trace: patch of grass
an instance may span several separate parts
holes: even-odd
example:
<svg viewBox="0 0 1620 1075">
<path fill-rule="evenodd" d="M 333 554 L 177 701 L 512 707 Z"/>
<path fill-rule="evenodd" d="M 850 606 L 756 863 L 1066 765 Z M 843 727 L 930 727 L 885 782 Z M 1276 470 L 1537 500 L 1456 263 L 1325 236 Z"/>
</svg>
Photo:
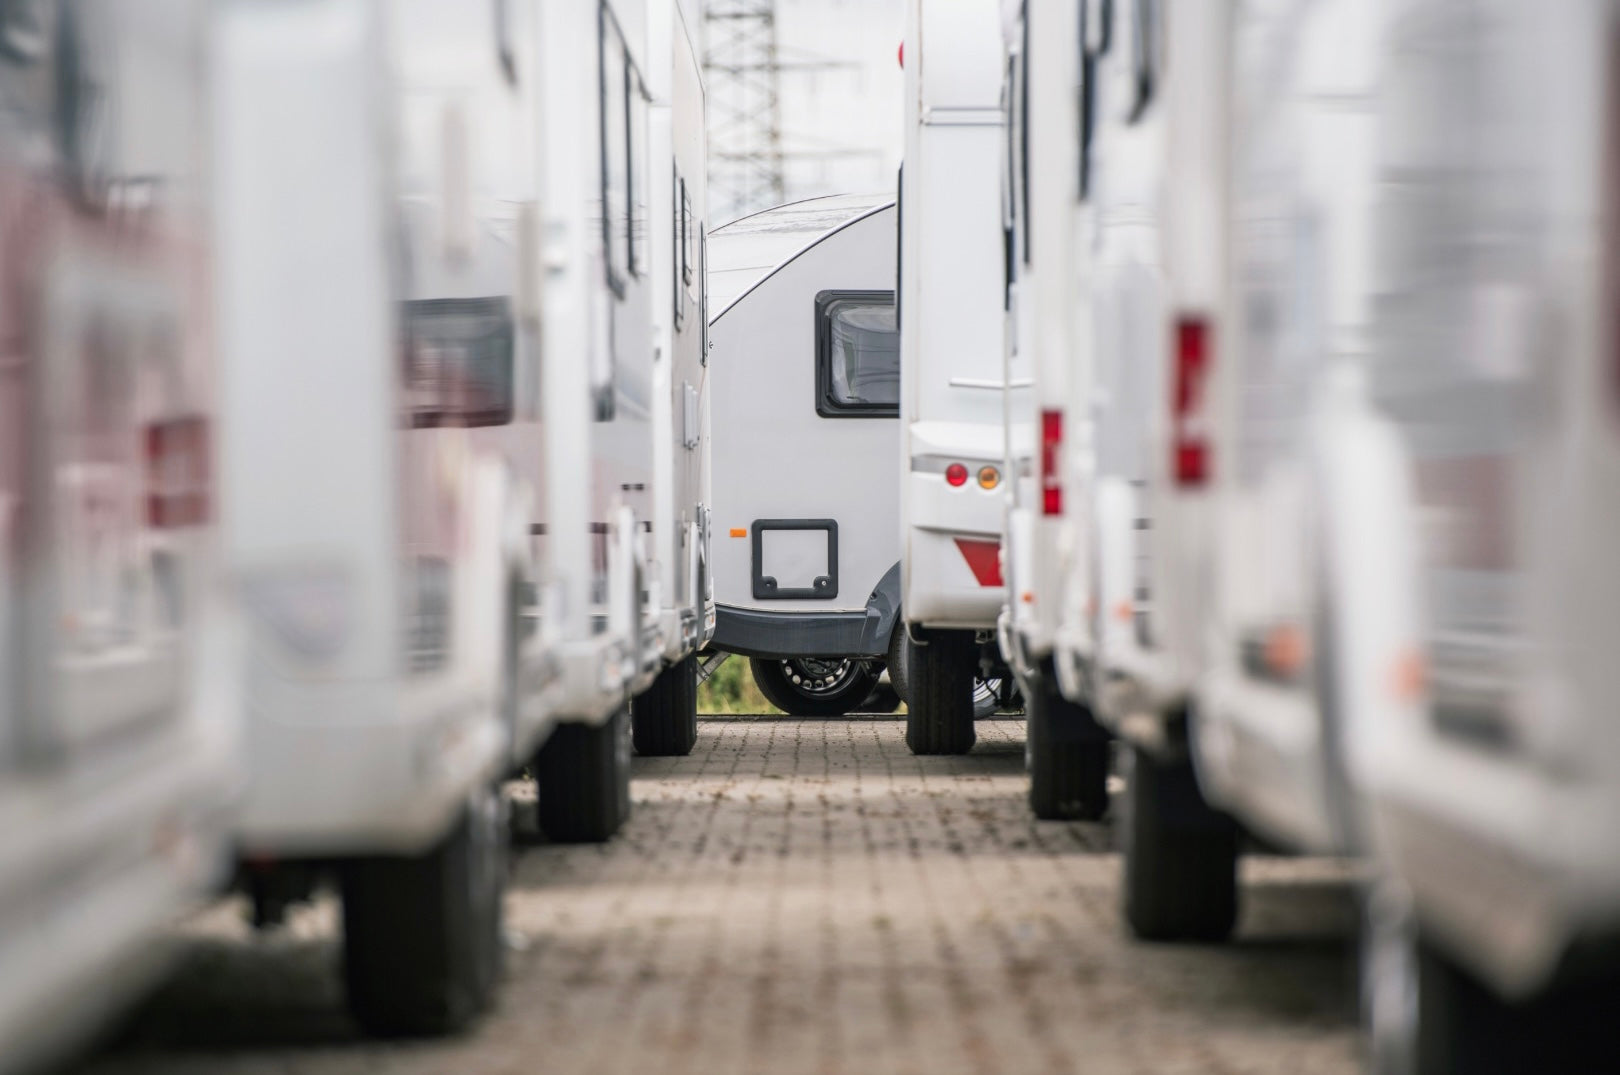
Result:
<svg viewBox="0 0 1620 1075">
<path fill-rule="evenodd" d="M 733 656 L 724 661 L 707 680 L 698 686 L 698 710 L 700 714 L 772 714 L 782 712 L 763 697 L 753 678 L 747 658 Z"/>
</svg>

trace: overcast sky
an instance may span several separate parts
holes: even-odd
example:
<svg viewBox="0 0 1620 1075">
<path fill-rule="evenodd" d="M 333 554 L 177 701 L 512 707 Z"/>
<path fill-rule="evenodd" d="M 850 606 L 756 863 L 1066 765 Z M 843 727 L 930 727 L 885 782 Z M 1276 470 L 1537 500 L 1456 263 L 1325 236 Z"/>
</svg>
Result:
<svg viewBox="0 0 1620 1075">
<path fill-rule="evenodd" d="M 785 68 L 781 76 L 781 103 L 788 199 L 827 193 L 886 191 L 894 188 L 901 150 L 901 74 L 897 54 L 903 30 L 904 0 L 777 0 L 778 49 Z M 820 70 L 793 70 L 794 61 L 850 63 L 851 67 Z"/>
</svg>

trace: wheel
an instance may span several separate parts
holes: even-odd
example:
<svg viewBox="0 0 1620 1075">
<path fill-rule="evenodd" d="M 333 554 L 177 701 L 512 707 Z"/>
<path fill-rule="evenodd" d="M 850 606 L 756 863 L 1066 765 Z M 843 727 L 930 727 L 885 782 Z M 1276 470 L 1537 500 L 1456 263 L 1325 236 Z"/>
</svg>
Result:
<svg viewBox="0 0 1620 1075">
<path fill-rule="evenodd" d="M 1004 710 L 1015 709 L 1020 700 L 1016 684 L 1010 677 L 994 676 L 987 678 L 977 675 L 973 684 L 973 707 L 975 720 L 987 719 Z"/>
<path fill-rule="evenodd" d="M 344 938 L 344 968 L 349 1005 L 356 1020 L 371 1035 L 442 1035 L 461 1030 L 489 1006 L 500 969 L 502 950 L 502 903 L 506 871 L 505 805 L 496 787 L 486 787 L 473 796 L 452 830 L 435 846 L 420 856 L 380 856 L 350 861 L 340 868 Z"/>
<path fill-rule="evenodd" d="M 697 657 L 691 654 L 681 661 L 664 669 L 646 691 L 634 699 L 631 709 L 632 740 L 636 753 L 645 756 L 686 756 L 695 746 L 697 735 Z"/>
<path fill-rule="evenodd" d="M 600 726 L 569 723 L 559 725 L 536 754 L 533 767 L 538 787 L 538 817 L 541 827 L 552 840 L 560 842 L 602 842 L 612 837 L 630 815 L 630 743 L 627 708 L 621 708 Z"/>
<path fill-rule="evenodd" d="M 867 697 L 877 683 L 881 667 L 877 662 L 855 658 L 805 658 L 779 659 L 750 657 L 750 665 L 756 684 L 771 703 L 789 714 L 804 717 L 826 717 L 843 715 L 856 709 Z"/>
<path fill-rule="evenodd" d="M 1512 1004 L 1501 999 L 1422 937 L 1410 897 L 1402 886 L 1385 877 L 1363 895 L 1360 954 L 1362 1017 L 1372 1075 L 1453 1075 L 1466 1072 L 1494 1075 L 1534 1071 L 1620 1071 L 1620 1045 L 1612 1031 L 1612 1014 L 1620 996 L 1613 970 L 1590 979 L 1559 985 L 1529 1000 Z"/>
<path fill-rule="evenodd" d="M 1030 775 L 1029 805 L 1037 818 L 1049 820 L 1098 820 L 1108 811 L 1107 783 L 1110 751 L 1107 733 L 1096 721 L 1088 707 L 1067 700 L 1060 694 L 1049 670 L 1040 676 L 1033 691 L 1026 699 L 1026 766 Z"/>
<path fill-rule="evenodd" d="M 1137 937 L 1149 940 L 1223 940 L 1236 924 L 1238 827 L 1228 818 L 1212 809 L 1201 796 L 1190 761 L 1160 762 L 1136 746 L 1127 753 L 1129 767 L 1122 830 L 1124 850 L 1124 914 L 1130 928 Z"/>
<path fill-rule="evenodd" d="M 892 633 L 885 663 L 891 685 L 901 702 L 910 703 L 907 657 L 909 645 L 906 626 L 902 620 L 896 623 Z"/>
<path fill-rule="evenodd" d="M 926 643 L 909 640 L 907 646 L 907 686 L 909 690 L 906 741 L 914 754 L 965 754 L 972 748 L 976 738 L 974 727 L 974 681 L 977 664 L 977 648 L 972 631 L 930 631 Z"/>
</svg>

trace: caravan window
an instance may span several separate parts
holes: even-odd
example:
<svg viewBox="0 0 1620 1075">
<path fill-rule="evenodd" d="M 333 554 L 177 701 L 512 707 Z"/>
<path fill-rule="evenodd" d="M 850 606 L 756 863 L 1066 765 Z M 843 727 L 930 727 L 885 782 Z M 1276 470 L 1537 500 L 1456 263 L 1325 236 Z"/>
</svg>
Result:
<svg viewBox="0 0 1620 1075">
<path fill-rule="evenodd" d="M 897 417 L 899 393 L 899 342 L 893 291 L 823 291 L 816 296 L 817 413 L 824 417 Z"/>
</svg>

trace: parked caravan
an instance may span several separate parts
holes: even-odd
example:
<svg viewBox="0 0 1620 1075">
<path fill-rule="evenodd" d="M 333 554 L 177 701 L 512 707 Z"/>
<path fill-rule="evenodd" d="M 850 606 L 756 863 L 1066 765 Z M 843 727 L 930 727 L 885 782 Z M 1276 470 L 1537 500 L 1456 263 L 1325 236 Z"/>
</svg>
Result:
<svg viewBox="0 0 1620 1075">
<path fill-rule="evenodd" d="M 1001 665 L 993 639 L 1003 591 L 1000 536 L 1003 523 L 1005 250 L 1000 207 L 1003 150 L 1002 55 L 998 5 L 992 0 L 943 5 L 910 0 L 903 47 L 905 74 L 905 145 L 900 187 L 900 464 L 901 604 L 908 631 L 900 685 L 908 703 L 907 743 L 915 753 L 963 753 L 973 745 L 975 677 L 987 677 Z"/>
<path fill-rule="evenodd" d="M 545 702 L 589 754 L 617 766 L 629 763 L 629 698 L 652 686 L 666 660 L 660 635 L 662 579 L 654 557 L 663 524 L 680 526 L 678 514 L 662 520 L 657 511 L 655 383 L 656 274 L 669 268 L 652 236 L 671 222 L 651 219 L 654 170 L 670 171 L 676 162 L 649 158 L 649 130 L 653 116 L 649 14 L 662 0 L 616 0 L 612 3 L 543 6 L 540 37 L 542 159 L 541 246 L 544 451 L 548 459 L 543 531 L 537 542 L 542 568 L 540 632 L 554 673 Z M 539 773 L 541 784 L 566 785 L 570 769 Z M 680 145 L 680 162 L 690 183 L 691 145 Z M 661 34 L 662 49 L 674 49 L 677 35 L 666 25 Z M 693 116 L 690 100 L 685 102 L 673 119 Z M 661 71 L 674 60 L 662 50 L 656 61 Z M 683 334 L 680 353 L 691 354 Z"/>
<path fill-rule="evenodd" d="M 1090 288 L 1095 192 L 1075 166 L 1082 118 L 1092 107 L 1081 92 L 1094 76 L 1077 47 L 1085 20 L 1085 4 L 1032 0 L 1008 8 L 1004 27 L 1007 61 L 1003 98 L 1008 120 L 1003 185 L 1006 281 L 1006 360 L 1003 378 L 1007 422 L 1002 472 L 1007 475 L 1007 507 L 1002 537 L 1005 585 L 998 623 L 1000 650 L 1016 678 L 1025 703 L 1031 808 L 1041 818 L 1097 818 L 1107 810 L 1108 736 L 1092 715 L 1079 661 L 1061 670 L 1054 660 L 1066 605 L 1087 598 L 1092 573 L 1087 526 L 1089 483 L 1077 482 L 1070 445 L 1089 443 L 1093 315 Z M 1082 640 L 1087 662 L 1095 651 Z"/>
<path fill-rule="evenodd" d="M 1236 8 L 1231 21 L 1226 186 L 1220 191 L 1230 253 L 1226 298 L 1210 320 L 1200 356 L 1208 450 L 1202 478 L 1209 502 L 1200 667 L 1189 743 L 1200 793 L 1273 846 L 1320 853 L 1354 853 L 1358 848 L 1335 725 L 1374 700 L 1339 689 L 1361 675 L 1351 665 L 1366 659 L 1387 670 L 1394 638 L 1383 632 L 1351 636 L 1410 600 L 1394 590 L 1388 535 L 1332 538 L 1342 517 L 1358 528 L 1389 513 L 1389 500 L 1404 484 L 1384 437 L 1369 429 L 1364 404 L 1347 405 L 1347 379 L 1363 369 L 1368 357 L 1376 120 L 1382 4 L 1356 0 Z M 1174 824 L 1138 829 L 1127 851 L 1140 861 L 1135 922 L 1142 928 L 1179 932 L 1178 915 L 1233 903 L 1235 841 L 1203 841 L 1199 855 L 1184 855 Z M 1153 893 L 1150 878 L 1165 876 L 1164 857 L 1182 855 L 1175 897 Z M 1177 778 L 1161 764 L 1132 797 L 1148 815 L 1152 789 Z M 1178 340 L 1198 326 L 1183 319 L 1173 327 Z"/>
<path fill-rule="evenodd" d="M 1079 45 L 1083 110 L 1074 153 L 1091 222 L 1077 263 L 1083 282 L 1082 378 L 1072 380 L 1068 411 L 1077 416 L 1072 443 L 1058 447 L 1075 484 L 1063 494 L 1072 547 L 1085 558 L 1070 562 L 1062 588 L 1060 622 L 1053 638 L 1055 672 L 1067 698 L 1091 706 L 1098 719 L 1124 742 L 1128 776 L 1121 829 L 1126 850 L 1125 914 L 1133 930 L 1144 937 L 1225 936 L 1235 920 L 1236 826 L 1202 799 L 1189 754 L 1188 733 L 1201 659 L 1209 550 L 1212 405 L 1208 382 L 1216 345 L 1226 346 L 1217 324 L 1226 285 L 1225 187 L 1231 3 L 1086 3 Z"/>
<path fill-rule="evenodd" d="M 895 302 L 896 209 L 890 197 L 838 196 L 793 203 L 757 213 L 719 228 L 711 235 L 709 288 L 716 313 L 713 322 L 715 520 L 723 535 L 715 551 L 717 622 L 713 645 L 720 650 L 748 656 L 761 691 L 779 708 L 802 715 L 845 714 L 865 702 L 879 679 L 900 620 L 897 482 L 899 363 Z"/>
<path fill-rule="evenodd" d="M 1616 391 L 1617 51 L 1620 15 L 1613 3 L 1456 5 L 1417 0 L 1393 5 L 1379 48 L 1381 69 L 1370 354 L 1332 400 L 1335 436 L 1323 449 L 1344 488 L 1370 494 L 1321 520 L 1331 554 L 1378 557 L 1330 565 L 1330 580 L 1375 589 L 1367 604 L 1332 609 L 1340 727 L 1356 800 L 1370 804 L 1377 859 L 1388 882 L 1371 902 L 1363 954 L 1377 1071 L 1613 1070 L 1618 1063 L 1612 1025 L 1620 896 L 1620 721 L 1617 717 L 1620 580 L 1612 554 L 1612 521 L 1620 516 L 1620 434 Z"/>
<path fill-rule="evenodd" d="M 0 1071 L 29 1070 L 82 1042 L 159 970 L 157 931 L 209 895 L 227 878 L 230 811 L 240 791 L 238 697 L 234 675 L 238 622 L 219 575 L 216 544 L 218 391 L 210 270 L 214 244 L 207 183 L 206 77 L 210 52 L 205 5 L 184 0 L 119 3 L 7 4 L 0 12 L 0 215 L 7 222 L 0 240 L 0 471 Z"/>
<path fill-rule="evenodd" d="M 259 923 L 273 922 L 326 871 L 338 879 L 343 905 L 343 965 L 351 1011 L 370 1032 L 440 1032 L 464 1025 L 488 1004 L 497 975 L 506 840 L 499 781 L 510 766 L 510 596 L 499 580 L 514 575 L 503 469 L 478 435 L 526 416 L 514 386 L 523 368 L 521 300 L 479 253 L 470 110 L 414 110 L 398 91 L 423 77 L 412 39 L 430 25 L 442 46 L 439 84 L 462 82 L 470 101 L 493 82 L 466 65 L 473 45 L 497 66 L 496 31 L 488 19 L 440 19 L 426 2 L 391 6 L 397 22 L 368 0 L 323 0 L 294 6 L 245 0 L 221 8 L 215 119 L 221 333 L 226 356 L 222 518 L 227 554 L 248 595 L 246 682 L 252 779 L 239 834 L 243 880 Z M 435 274 L 453 251 L 473 271 L 491 274 L 473 298 Z M 503 183 L 521 186 L 521 145 L 502 146 Z M 442 169 L 428 166 L 414 139 L 446 142 Z M 511 119 L 516 107 L 484 93 L 490 123 Z M 399 155 L 385 153 L 397 119 Z M 434 197 L 390 199 L 392 189 Z"/>
<path fill-rule="evenodd" d="M 643 755 L 685 755 L 696 742 L 697 651 L 707 644 L 717 620 L 710 557 L 711 494 L 709 346 L 705 284 L 707 190 L 705 94 L 694 35 L 700 28 L 684 0 L 663 0 L 649 6 L 649 92 L 651 96 L 648 152 L 651 194 L 648 230 L 654 291 L 653 394 L 654 463 L 648 601 L 656 613 L 663 665 L 657 679 L 631 702 L 634 750 Z"/>
<path fill-rule="evenodd" d="M 327 0 L 294 8 L 241 0 L 223 9 L 217 186 L 226 236 L 220 268 L 228 368 L 225 520 L 229 554 L 252 595 L 251 728 L 255 775 L 241 832 L 245 881 L 260 921 L 271 921 L 322 872 L 336 872 L 344 900 L 346 978 L 355 1015 L 372 1031 L 434 1032 L 463 1026 L 488 1003 L 498 969 L 505 816 L 498 781 L 526 762 L 539 783 L 539 822 L 554 840 L 605 840 L 629 814 L 630 696 L 653 685 L 666 653 L 659 632 L 653 522 L 655 397 L 651 281 L 662 270 L 648 241 L 648 17 L 641 4 L 545 7 L 525 1 L 470 9 L 449 0 Z M 701 98 L 687 37 L 665 26 L 664 46 L 687 56 L 663 169 L 701 153 Z M 324 165 L 312 170 L 279 151 L 294 140 Z M 678 348 L 687 372 L 698 348 L 682 336 Z M 701 637 L 690 613 L 685 647 Z"/>
</svg>

